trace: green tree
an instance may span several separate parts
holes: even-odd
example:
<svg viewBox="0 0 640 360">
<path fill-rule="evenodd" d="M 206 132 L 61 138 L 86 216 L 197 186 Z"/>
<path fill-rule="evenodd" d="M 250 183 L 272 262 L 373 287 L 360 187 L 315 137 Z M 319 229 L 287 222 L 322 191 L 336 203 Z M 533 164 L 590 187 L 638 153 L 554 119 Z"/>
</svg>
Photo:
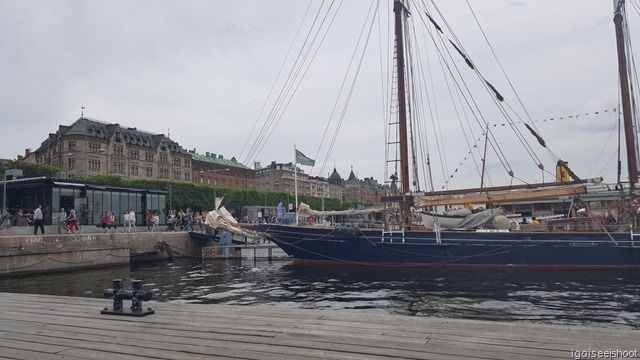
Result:
<svg viewBox="0 0 640 360">
<path fill-rule="evenodd" d="M 0 162 L 0 169 L 3 179 L 5 170 L 10 169 L 19 169 L 23 171 L 23 178 L 40 177 L 46 177 L 50 178 L 54 177 L 56 173 L 61 171 L 61 169 L 51 166 L 32 163 L 28 163 L 23 161 L 12 160 L 8 160 Z"/>
<path fill-rule="evenodd" d="M 128 186 L 153 189 L 162 189 L 170 192 L 171 196 L 166 197 L 166 207 L 169 208 L 170 197 L 172 209 L 185 209 L 189 208 L 195 211 L 208 211 L 214 208 L 214 196 L 225 198 L 222 204 L 228 207 L 255 206 L 277 206 L 279 202 L 286 204 L 294 202 L 294 195 L 289 193 L 254 190 L 233 189 L 216 187 L 215 192 L 212 186 L 182 182 L 172 182 L 157 180 L 129 180 L 116 176 L 100 175 L 86 179 L 89 183 L 105 185 L 111 185 Z M 347 202 L 332 198 L 324 198 L 324 210 L 344 210 L 362 205 L 374 205 L 354 202 Z M 299 195 L 299 202 L 303 202 L 318 210 L 322 208 L 322 198 L 303 195 Z"/>
</svg>

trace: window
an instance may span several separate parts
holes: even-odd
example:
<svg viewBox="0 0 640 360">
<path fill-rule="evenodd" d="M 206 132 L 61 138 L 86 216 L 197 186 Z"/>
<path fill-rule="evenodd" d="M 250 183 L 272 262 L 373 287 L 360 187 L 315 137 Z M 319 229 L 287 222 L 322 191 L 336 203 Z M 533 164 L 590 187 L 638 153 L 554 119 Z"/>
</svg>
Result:
<svg viewBox="0 0 640 360">
<path fill-rule="evenodd" d="M 68 150 L 71 151 L 75 151 L 76 149 L 76 143 L 74 142 L 69 142 L 68 145 Z"/>
<path fill-rule="evenodd" d="M 202 177 L 200 177 L 200 184 L 203 184 L 204 182 L 204 178 Z"/>
<path fill-rule="evenodd" d="M 75 169 L 75 159 L 73 158 L 69 158 L 68 161 L 68 169 Z"/>
<path fill-rule="evenodd" d="M 130 175 L 138 175 L 138 166 L 136 165 L 131 165 L 130 170 L 131 168 L 130 173 Z"/>
<path fill-rule="evenodd" d="M 139 151 L 134 150 L 130 150 L 129 154 L 130 158 L 130 159 L 134 160 L 138 160 L 139 158 Z"/>
<path fill-rule="evenodd" d="M 119 143 L 122 142 L 122 136 L 120 132 L 116 132 L 115 141 Z"/>
<path fill-rule="evenodd" d="M 181 159 L 179 158 L 174 158 L 173 161 L 173 165 L 176 166 L 181 166 Z"/>
<path fill-rule="evenodd" d="M 166 179 L 169 178 L 169 170 L 166 168 L 162 168 L 159 170 L 160 174 L 159 177 L 162 178 Z"/>
<path fill-rule="evenodd" d="M 147 177 L 153 177 L 153 169 L 154 168 L 148 167 L 145 169 L 145 173 Z"/>
<path fill-rule="evenodd" d="M 112 171 L 115 173 L 122 174 L 124 173 L 124 164 L 121 162 L 114 162 L 112 167 Z"/>
<path fill-rule="evenodd" d="M 122 155 L 124 154 L 122 146 L 115 146 L 113 149 L 113 154 L 116 155 Z"/>
<path fill-rule="evenodd" d="M 88 146 L 88 151 L 96 152 L 100 150 L 100 144 L 93 143 L 89 143 Z"/>
<path fill-rule="evenodd" d="M 191 174 L 192 173 L 186 172 L 184 174 L 184 180 L 187 181 L 191 181 Z"/>
<path fill-rule="evenodd" d="M 179 171 L 174 171 L 173 174 L 173 179 L 176 180 L 181 180 L 181 172 Z"/>
<path fill-rule="evenodd" d="M 166 155 L 160 155 L 160 162 L 163 163 L 168 163 L 168 156 Z"/>
<path fill-rule="evenodd" d="M 154 154 L 149 153 L 145 153 L 145 161 L 152 162 L 153 162 L 153 160 Z"/>
<path fill-rule="evenodd" d="M 184 166 L 186 167 L 190 167 L 190 161 L 189 159 L 185 159 L 184 162 Z"/>
<path fill-rule="evenodd" d="M 89 162 L 88 167 L 89 165 L 89 170 L 94 171 L 100 171 L 100 160 L 98 160 L 90 159 Z"/>
</svg>

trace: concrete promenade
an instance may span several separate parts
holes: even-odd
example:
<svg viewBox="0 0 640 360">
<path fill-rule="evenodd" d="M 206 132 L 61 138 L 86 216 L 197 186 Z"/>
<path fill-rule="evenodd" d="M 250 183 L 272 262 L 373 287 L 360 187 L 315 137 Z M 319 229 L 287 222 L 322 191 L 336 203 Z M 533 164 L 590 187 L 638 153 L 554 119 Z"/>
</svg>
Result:
<svg viewBox="0 0 640 360">
<path fill-rule="evenodd" d="M 313 310 L 233 305 L 161 303 L 145 302 L 143 308 L 152 307 L 156 314 L 140 317 L 101 315 L 100 310 L 112 307 L 112 299 L 103 299 L 0 293 L 0 359 L 56 360 L 61 359 L 128 359 L 274 359 L 375 359 L 576 359 L 599 358 L 632 358 L 638 354 L 640 331 L 579 326 L 545 325 L 409 316 L 359 314 L 332 310 Z M 132 302 L 126 299 L 123 307 L 128 308 Z"/>
</svg>

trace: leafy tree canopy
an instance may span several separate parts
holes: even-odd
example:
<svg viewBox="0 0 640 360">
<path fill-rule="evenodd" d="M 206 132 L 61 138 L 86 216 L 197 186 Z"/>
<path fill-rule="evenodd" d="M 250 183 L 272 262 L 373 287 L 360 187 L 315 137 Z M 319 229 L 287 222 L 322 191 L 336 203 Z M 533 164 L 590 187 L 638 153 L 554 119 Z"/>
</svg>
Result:
<svg viewBox="0 0 640 360">
<path fill-rule="evenodd" d="M 44 165 L 32 163 L 28 163 L 23 161 L 9 160 L 2 160 L 0 163 L 0 176 L 4 177 L 5 170 L 12 169 L 19 169 L 23 171 L 23 177 L 26 178 L 36 177 L 40 177 L 44 176 L 49 178 L 54 177 L 56 173 L 62 171 L 58 168 L 47 165 Z"/>
</svg>

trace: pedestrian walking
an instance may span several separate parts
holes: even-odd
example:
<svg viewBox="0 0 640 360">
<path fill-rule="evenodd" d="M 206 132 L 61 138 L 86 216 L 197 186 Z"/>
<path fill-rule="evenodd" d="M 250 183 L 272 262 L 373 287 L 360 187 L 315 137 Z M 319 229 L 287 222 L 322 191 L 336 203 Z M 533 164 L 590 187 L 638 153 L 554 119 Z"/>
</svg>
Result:
<svg viewBox="0 0 640 360">
<path fill-rule="evenodd" d="M 66 233 L 68 229 L 67 228 L 66 223 L 67 213 L 66 213 L 64 208 L 60 208 L 60 211 L 57 216 L 58 224 L 58 233 L 61 234 Z"/>
<path fill-rule="evenodd" d="M 102 223 L 103 232 L 108 232 L 108 228 L 107 227 L 109 219 L 109 216 L 107 211 L 104 211 L 101 217 L 101 225 Z"/>
<path fill-rule="evenodd" d="M 124 212 L 123 220 L 124 218 L 124 229 L 128 232 L 130 232 L 130 220 L 129 213 L 126 209 Z"/>
<path fill-rule="evenodd" d="M 74 233 L 74 230 L 78 232 L 79 234 L 80 230 L 77 220 L 76 212 L 73 208 L 72 210 L 71 208 L 69 216 L 67 218 L 68 225 L 68 229 L 67 234 L 72 233 Z"/>
<path fill-rule="evenodd" d="M 154 211 L 152 219 L 153 226 L 152 227 L 152 231 L 154 231 L 158 232 L 159 230 L 159 216 L 157 212 L 155 211 Z"/>
<path fill-rule="evenodd" d="M 149 209 L 147 209 L 146 216 L 146 220 L 147 230 L 148 232 L 152 230 L 153 222 L 153 214 L 151 210 Z"/>
<path fill-rule="evenodd" d="M 133 229 L 134 232 L 137 232 L 136 227 L 136 216 L 135 212 L 131 209 L 129 213 L 130 229 Z"/>
<path fill-rule="evenodd" d="M 117 232 L 117 221 L 116 216 L 112 211 L 109 217 L 108 230 L 110 230 L 112 226 L 114 230 L 114 233 Z"/>
<path fill-rule="evenodd" d="M 37 209 L 34 212 L 33 218 L 34 222 L 34 235 L 37 235 L 37 231 L 39 227 L 43 236 L 45 233 L 44 226 L 42 209 L 42 205 L 38 205 Z"/>
<path fill-rule="evenodd" d="M 2 216 L 0 219 L 0 234 L 5 235 L 7 235 L 11 226 L 11 220 L 10 222 L 11 215 L 7 208 L 2 209 Z"/>
</svg>

